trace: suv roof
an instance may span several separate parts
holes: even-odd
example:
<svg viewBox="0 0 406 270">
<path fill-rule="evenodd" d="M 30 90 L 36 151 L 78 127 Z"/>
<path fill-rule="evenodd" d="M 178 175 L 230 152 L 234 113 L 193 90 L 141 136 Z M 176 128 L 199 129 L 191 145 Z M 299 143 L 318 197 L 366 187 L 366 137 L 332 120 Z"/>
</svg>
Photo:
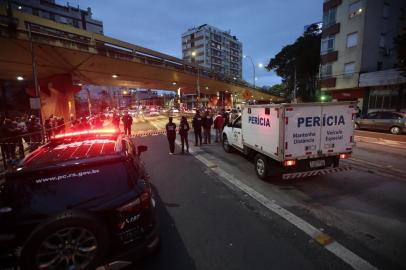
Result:
<svg viewBox="0 0 406 270">
<path fill-rule="evenodd" d="M 55 136 L 50 142 L 44 145 L 33 152 L 24 159 L 18 170 L 26 170 L 41 167 L 60 165 L 69 165 L 73 160 L 76 164 L 80 161 L 86 160 L 93 161 L 99 161 L 108 157 L 117 157 L 121 151 L 122 147 L 120 141 L 121 136 L 115 132 L 99 132 L 95 131 L 69 133 Z"/>
</svg>

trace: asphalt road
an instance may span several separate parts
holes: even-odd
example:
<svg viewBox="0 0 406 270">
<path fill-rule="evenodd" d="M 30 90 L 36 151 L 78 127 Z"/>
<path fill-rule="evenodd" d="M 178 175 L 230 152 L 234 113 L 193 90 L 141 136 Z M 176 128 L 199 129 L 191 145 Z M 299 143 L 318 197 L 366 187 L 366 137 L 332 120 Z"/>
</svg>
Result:
<svg viewBox="0 0 406 270">
<path fill-rule="evenodd" d="M 262 182 L 255 175 L 252 162 L 238 154 L 226 154 L 219 145 L 208 145 L 196 150 L 197 155 L 189 156 L 176 155 L 169 157 L 165 136 L 136 137 L 135 142 L 149 145 L 149 150 L 144 157 L 153 177 L 153 182 L 162 201 L 159 211 L 162 217 L 162 249 L 160 253 L 138 263 L 137 267 L 144 269 L 166 268 L 170 265 L 174 265 L 173 269 L 242 269 L 269 268 L 273 265 L 275 269 L 345 269 L 347 265 L 295 227 L 259 204 L 244 193 L 227 184 L 208 167 L 197 159 L 203 157 L 267 198 L 278 203 L 283 208 L 323 231 L 354 253 L 379 269 L 406 269 L 406 259 L 403 255 L 406 251 L 406 196 L 406 180 L 403 172 L 406 159 L 403 142 L 384 139 L 372 141 L 357 139 L 357 146 L 352 158 L 344 163 L 354 166 L 351 171 L 286 182 Z M 145 129 L 162 129 L 167 121 L 164 117 L 151 119 L 133 127 L 137 130 Z"/>
<path fill-rule="evenodd" d="M 179 155 L 169 156 L 167 142 L 164 136 L 135 138 L 136 144 L 144 144 L 149 146 L 149 150 L 143 157 L 151 176 L 158 198 L 162 246 L 159 252 L 138 262 L 128 269 L 284 269 L 350 269 L 348 266 L 311 239 L 275 214 L 269 212 L 243 193 L 231 189 L 223 183 L 201 163 L 191 155 Z"/>
</svg>

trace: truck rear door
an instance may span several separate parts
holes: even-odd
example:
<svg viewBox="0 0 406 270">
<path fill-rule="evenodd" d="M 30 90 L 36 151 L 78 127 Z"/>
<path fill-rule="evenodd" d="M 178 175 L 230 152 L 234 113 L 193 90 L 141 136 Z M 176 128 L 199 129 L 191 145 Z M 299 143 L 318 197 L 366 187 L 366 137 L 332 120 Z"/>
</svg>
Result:
<svg viewBox="0 0 406 270">
<path fill-rule="evenodd" d="M 317 105 L 313 106 L 302 106 L 298 105 L 292 106 L 287 105 L 285 109 L 284 144 L 284 159 L 292 159 L 316 154 L 320 147 L 320 124 L 321 106 Z"/>
<path fill-rule="evenodd" d="M 320 152 L 324 154 L 343 153 L 352 151 L 354 130 L 355 110 L 354 105 L 350 104 L 328 104 L 330 105 L 320 107 L 322 111 L 321 118 L 321 135 Z"/>
</svg>

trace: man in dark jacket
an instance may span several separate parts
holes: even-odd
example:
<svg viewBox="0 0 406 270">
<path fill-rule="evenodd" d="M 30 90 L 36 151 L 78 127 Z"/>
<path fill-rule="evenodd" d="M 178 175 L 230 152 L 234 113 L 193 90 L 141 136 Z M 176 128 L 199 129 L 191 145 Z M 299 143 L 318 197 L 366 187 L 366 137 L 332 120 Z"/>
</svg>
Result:
<svg viewBox="0 0 406 270">
<path fill-rule="evenodd" d="M 130 116 L 126 110 L 124 113 L 124 117 L 123 115 L 122 120 L 124 127 L 124 134 L 127 135 L 131 135 L 131 128 L 133 120 L 131 114 Z"/>
<path fill-rule="evenodd" d="M 115 113 L 117 112 L 113 112 L 112 119 L 112 124 L 114 125 L 115 129 L 119 131 L 120 129 L 120 117 Z"/>
<path fill-rule="evenodd" d="M 188 134 L 189 128 L 190 130 L 189 124 L 186 117 L 184 116 L 182 116 L 181 121 L 179 127 L 179 133 L 181 137 L 182 150 L 182 154 L 184 154 L 184 146 L 186 143 L 186 153 L 189 153 Z"/>
<path fill-rule="evenodd" d="M 196 111 L 196 115 L 194 117 L 192 121 L 192 126 L 194 130 L 195 138 L 195 146 L 198 146 L 198 138 L 200 142 L 200 147 L 202 144 L 202 118 L 200 115 L 199 111 Z"/>
<path fill-rule="evenodd" d="M 170 151 L 169 154 L 172 155 L 174 154 L 175 147 L 176 131 L 176 124 L 172 123 L 173 119 L 172 117 L 169 117 L 169 121 L 166 125 L 167 139 L 168 139 Z"/>
<path fill-rule="evenodd" d="M 213 119 L 210 113 L 208 112 L 207 111 L 204 117 L 203 125 L 204 133 L 204 143 L 207 144 L 211 144 L 211 127 L 213 124 Z"/>
</svg>

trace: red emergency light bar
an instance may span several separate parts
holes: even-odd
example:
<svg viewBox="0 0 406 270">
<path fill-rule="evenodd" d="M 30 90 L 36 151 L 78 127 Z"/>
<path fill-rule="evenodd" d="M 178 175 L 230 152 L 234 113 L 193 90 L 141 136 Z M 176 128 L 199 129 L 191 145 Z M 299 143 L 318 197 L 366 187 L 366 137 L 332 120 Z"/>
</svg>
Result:
<svg viewBox="0 0 406 270">
<path fill-rule="evenodd" d="M 62 134 L 58 134 L 50 138 L 52 139 L 56 139 L 65 138 L 83 135 L 92 135 L 90 134 L 98 135 L 102 135 L 115 134 L 119 132 L 117 129 L 112 128 L 109 128 L 105 129 L 101 129 L 87 130 L 72 132 L 70 132 Z"/>
</svg>

